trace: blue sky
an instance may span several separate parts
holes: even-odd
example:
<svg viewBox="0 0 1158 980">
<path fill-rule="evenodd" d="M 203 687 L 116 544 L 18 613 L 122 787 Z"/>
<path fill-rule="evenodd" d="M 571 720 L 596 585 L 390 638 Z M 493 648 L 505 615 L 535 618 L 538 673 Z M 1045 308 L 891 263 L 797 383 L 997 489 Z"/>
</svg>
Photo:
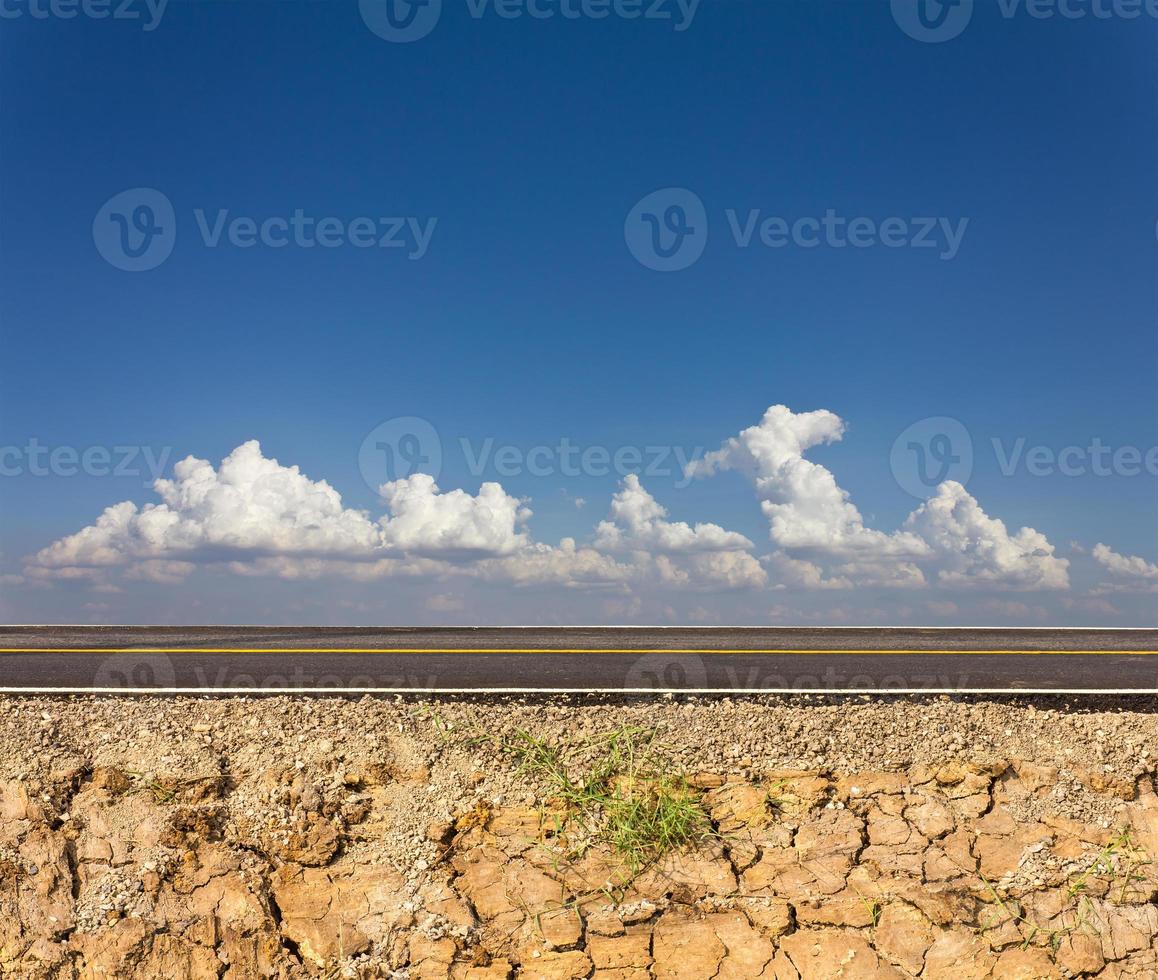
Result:
<svg viewBox="0 0 1158 980">
<path fill-rule="evenodd" d="M 7 0 L 0 26 L 0 354 L 5 367 L 0 399 L 0 617 L 13 621 L 459 622 L 603 621 L 1152 623 L 1158 556 L 1158 438 L 1158 242 L 1158 17 L 1093 17 L 1094 3 L 1080 20 L 978 1 L 960 35 L 932 44 L 906 35 L 906 2 L 667 2 L 638 20 L 540 0 L 547 17 L 447 0 L 428 35 L 403 44 L 384 39 L 380 5 L 337 2 L 184 2 L 124 8 L 139 18 L 35 17 L 28 0 Z M 431 449 L 389 419 L 425 419 L 441 450 L 437 486 L 470 498 L 411 497 L 410 517 L 370 547 L 300 541 L 300 486 L 259 514 L 245 509 L 264 484 L 241 481 L 228 507 L 171 505 L 188 533 L 160 540 L 134 526 L 36 558 L 119 502 L 156 503 L 144 449 L 167 465 L 191 454 L 215 465 L 243 442 L 341 493 L 343 508 L 384 514 L 377 483 L 412 475 L 358 454 L 379 424 L 401 461 Z M 840 417 L 805 457 L 830 475 L 878 539 L 862 539 L 844 514 L 813 527 L 816 492 L 780 470 L 771 488 L 741 464 L 690 483 L 674 463 L 758 425 L 771 405 Z M 1068 569 L 1044 572 L 987 526 L 928 530 L 935 555 L 893 539 L 933 486 L 914 485 L 915 441 L 960 457 L 962 431 L 972 443 L 973 466 L 951 472 L 988 518 L 1037 531 Z M 656 272 L 632 252 L 651 240 L 635 206 L 659 190 L 653 221 L 671 204 L 701 203 L 706 247 L 685 269 Z M 131 220 L 143 187 L 171 205 L 170 254 L 146 272 L 116 268 L 119 220 Z M 339 229 L 338 247 L 210 244 L 199 225 L 242 218 L 234 237 L 296 213 Z M 659 465 L 563 473 L 560 440 L 582 448 L 668 447 Z M 630 468 L 668 516 L 631 525 L 650 505 L 631 490 L 614 519 L 641 540 L 613 547 L 595 531 Z M 778 247 L 737 244 L 731 225 L 774 218 L 802 229 Z M 861 226 L 866 247 L 807 245 L 825 214 Z M 749 541 L 743 547 L 655 532 L 656 522 L 716 525 Z M 591 582 L 553 551 L 566 536 L 604 568 Z M 398 227 L 399 247 L 358 247 L 348 240 L 356 219 L 367 241 Z M 489 480 L 534 516 L 479 502 Z M 54 472 L 38 477 L 30 441 L 59 452 Z M 1095 476 L 1092 440 L 1124 455 Z M 960 421 L 949 444 L 935 440 L 942 416 Z M 713 553 L 742 564 L 680 565 Z M 890 580 L 912 559 L 921 582 Z M 762 503 L 789 508 L 778 531 Z M 87 467 L 68 466 L 68 451 L 91 451 Z M 1017 554 L 998 568 L 985 563 L 1004 546 Z M 505 445 L 512 464 L 497 471 L 492 451 Z M 1065 448 L 1073 476 L 1050 468 Z M 488 466 L 470 465 L 492 440 Z"/>
</svg>

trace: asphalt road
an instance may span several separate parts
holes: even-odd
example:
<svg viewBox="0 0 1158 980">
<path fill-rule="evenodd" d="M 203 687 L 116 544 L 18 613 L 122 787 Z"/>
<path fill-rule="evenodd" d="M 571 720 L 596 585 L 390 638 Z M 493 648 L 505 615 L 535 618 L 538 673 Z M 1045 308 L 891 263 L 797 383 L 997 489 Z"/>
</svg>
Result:
<svg viewBox="0 0 1158 980">
<path fill-rule="evenodd" d="M 412 628 L 154 627 L 0 626 L 0 692 L 241 693 L 291 690 L 304 692 L 543 691 L 647 692 L 669 690 L 741 694 L 801 691 L 860 692 L 1019 692 L 1158 693 L 1158 630 L 723 628 Z"/>
</svg>

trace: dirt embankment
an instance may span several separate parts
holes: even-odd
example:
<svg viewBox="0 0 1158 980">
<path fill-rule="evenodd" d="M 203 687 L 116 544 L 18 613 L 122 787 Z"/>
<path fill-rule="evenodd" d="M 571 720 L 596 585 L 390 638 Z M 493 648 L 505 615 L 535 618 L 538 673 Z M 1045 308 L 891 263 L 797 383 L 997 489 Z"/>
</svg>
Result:
<svg viewBox="0 0 1158 980">
<path fill-rule="evenodd" d="M 1158 974 L 1158 799 L 1154 794 L 1158 719 L 1150 702 L 1067 705 L 1059 700 L 1028 704 L 952 700 L 552 701 L 22 698 L 0 701 L 0 976 L 20 978 L 470 977 L 729 978 L 1057 977 L 1150 978 Z"/>
</svg>

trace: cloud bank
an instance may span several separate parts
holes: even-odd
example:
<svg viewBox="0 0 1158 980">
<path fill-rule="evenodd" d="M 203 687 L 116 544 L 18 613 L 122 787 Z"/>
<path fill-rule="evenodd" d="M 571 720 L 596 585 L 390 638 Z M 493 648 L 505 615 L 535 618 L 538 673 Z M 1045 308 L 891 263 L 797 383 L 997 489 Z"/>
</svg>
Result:
<svg viewBox="0 0 1158 980">
<path fill-rule="evenodd" d="M 802 575 L 801 584 L 879 585 L 918 588 L 931 582 L 960 587 L 991 586 L 1019 589 L 1064 589 L 1068 587 L 1068 561 L 1054 556 L 1054 547 L 1037 531 L 1026 527 L 1011 535 L 1002 521 L 989 517 L 961 484 L 949 480 L 939 486 L 934 497 L 916 509 L 896 532 L 886 533 L 866 527 L 860 512 L 830 470 L 804 457 L 810 447 L 842 440 L 846 424 L 834 413 L 824 410 L 796 414 L 782 404 L 769 408 L 760 423 L 745 430 L 689 467 L 690 476 L 708 477 L 723 470 L 737 470 L 751 481 L 769 526 L 769 537 L 785 558 L 808 561 L 794 567 Z"/>
<path fill-rule="evenodd" d="M 1120 592 L 1158 593 L 1158 564 L 1151 563 L 1138 556 L 1128 556 L 1115 552 L 1103 543 L 1098 543 L 1092 551 L 1092 557 L 1102 570 L 1110 575 L 1110 581 L 1101 585 L 1095 590 L 1096 594 Z"/>
<path fill-rule="evenodd" d="M 944 593 L 1068 590 L 1069 566 L 1043 534 L 1029 526 L 1012 531 L 957 482 L 945 481 L 893 531 L 872 528 L 831 470 L 806 457 L 811 448 L 842 441 L 847 425 L 828 410 L 797 413 L 775 404 L 759 420 L 689 467 L 689 476 L 706 480 L 723 471 L 737 471 L 751 483 L 759 511 L 767 522 L 769 548 L 714 523 L 675 521 L 635 474 L 626 477 L 611 496 L 606 518 L 596 524 L 585 542 L 567 537 L 555 544 L 534 540 L 530 502 L 512 495 L 496 482 L 483 483 L 474 494 L 465 488 L 441 489 L 430 475 L 418 474 L 380 486 L 381 514 L 347 507 L 334 487 L 265 455 L 256 440 L 240 445 L 216 465 L 191 456 L 175 464 L 172 478 L 155 481 L 156 500 L 142 505 L 127 501 L 108 507 L 93 523 L 26 558 L 23 577 L 34 585 L 76 580 L 107 591 L 137 580 L 176 584 L 200 568 L 231 575 L 307 579 L 342 577 L 366 583 L 398 577 L 432 580 L 430 610 L 462 607 L 448 581 L 470 579 L 506 587 L 607 592 L 630 609 L 634 596 L 670 591 L 745 592 L 874 588 L 925 591 L 935 606 L 955 608 Z M 1158 590 L 1158 566 L 1096 546 L 1092 558 L 1119 586 Z"/>
</svg>

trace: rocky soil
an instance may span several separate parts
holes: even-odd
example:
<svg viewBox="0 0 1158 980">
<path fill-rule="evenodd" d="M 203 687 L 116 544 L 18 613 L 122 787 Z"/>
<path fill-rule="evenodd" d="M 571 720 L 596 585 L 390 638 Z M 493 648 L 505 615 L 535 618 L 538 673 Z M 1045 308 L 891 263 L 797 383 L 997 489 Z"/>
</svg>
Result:
<svg viewBox="0 0 1158 980">
<path fill-rule="evenodd" d="M 1158 975 L 1158 799 L 1155 794 L 1158 717 L 1155 703 L 914 699 L 612 700 L 12 698 L 0 701 L 0 977 L 21 978 L 491 978 L 777 978 L 1152 978 Z M 497 739 L 523 730 L 550 744 L 585 746 L 592 735 L 626 725 L 659 729 L 669 770 L 681 774 L 712 822 L 707 840 L 634 872 L 601 841 L 576 842 L 559 798 L 495 748 Z"/>
</svg>

